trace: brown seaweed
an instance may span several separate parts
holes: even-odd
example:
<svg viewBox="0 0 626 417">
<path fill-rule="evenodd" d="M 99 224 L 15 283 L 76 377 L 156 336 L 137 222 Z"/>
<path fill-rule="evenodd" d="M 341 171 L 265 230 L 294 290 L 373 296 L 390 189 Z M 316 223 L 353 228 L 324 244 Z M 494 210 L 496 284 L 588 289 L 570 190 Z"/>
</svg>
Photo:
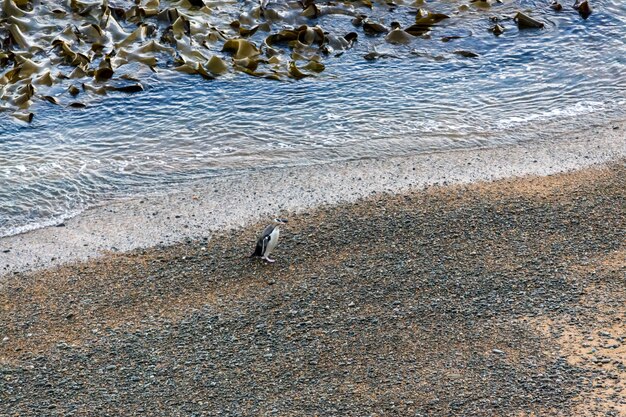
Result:
<svg viewBox="0 0 626 417">
<path fill-rule="evenodd" d="M 542 28 L 545 26 L 542 22 L 527 15 L 521 12 L 519 12 L 515 15 L 514 20 L 520 29 Z"/>
<path fill-rule="evenodd" d="M 328 60 L 341 55 L 357 42 L 359 34 L 380 38 L 391 44 L 409 44 L 418 36 L 425 40 L 429 39 L 429 32 L 451 16 L 424 9 L 426 1 L 418 0 L 411 3 L 391 0 L 341 0 L 333 3 L 310 0 L 287 0 L 283 2 L 262 2 L 239 8 L 213 1 L 191 0 L 162 1 L 158 0 L 119 1 L 87 0 L 68 0 L 61 2 L 31 2 L 24 0 L 1 0 L 3 13 L 0 22 L 0 108 L 16 114 L 20 120 L 28 119 L 28 109 L 35 99 L 57 104 L 66 96 L 73 97 L 81 94 L 81 102 L 70 103 L 69 107 L 85 106 L 94 95 L 105 95 L 109 93 L 135 93 L 143 90 L 143 73 L 176 71 L 208 79 L 240 73 L 273 80 L 304 79 L 324 71 Z M 337 33 L 321 26 L 319 18 L 331 15 L 346 16 L 356 28 L 353 33 Z M 388 23 L 374 9 L 401 10 L 415 16 L 414 23 L 404 28 L 396 21 Z M 491 7 L 492 0 L 472 0 L 461 5 L 458 10 L 472 9 L 479 14 Z M 543 23 L 519 12 L 515 19 L 520 28 L 543 27 Z M 578 0 L 575 7 L 584 18 L 592 12 L 587 0 Z M 395 56 L 387 53 L 370 52 L 364 57 L 371 60 Z M 491 31 L 498 36 L 505 28 L 495 21 Z M 456 51 L 459 55 L 471 57 L 469 51 Z M 442 36 L 441 41 L 451 41 L 455 36 Z M 217 23 L 221 17 L 224 24 Z"/>
</svg>

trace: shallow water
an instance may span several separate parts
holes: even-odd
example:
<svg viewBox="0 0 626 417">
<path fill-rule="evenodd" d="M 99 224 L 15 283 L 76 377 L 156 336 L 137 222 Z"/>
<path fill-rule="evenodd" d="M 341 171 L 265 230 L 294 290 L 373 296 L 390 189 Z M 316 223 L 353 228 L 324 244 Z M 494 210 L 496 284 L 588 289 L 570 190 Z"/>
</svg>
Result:
<svg viewBox="0 0 626 417">
<path fill-rule="evenodd" d="M 626 4 L 620 0 L 596 0 L 593 14 L 585 21 L 566 4 L 560 14 L 548 9 L 548 1 L 509 1 L 486 12 L 474 10 L 430 32 L 430 39 L 418 38 L 408 45 L 396 46 L 386 43 L 383 37 L 360 36 L 356 46 L 340 56 L 325 60 L 326 70 L 318 76 L 297 81 L 272 81 L 234 73 L 212 80 L 165 71 L 142 78 L 146 91 L 134 94 L 116 93 L 94 98 L 85 109 L 70 109 L 38 101 L 32 108 L 36 116 L 29 126 L 0 112 L 0 237 L 52 223 L 107 199 L 165 190 L 189 181 L 262 167 L 308 164 L 464 148 L 496 146 L 534 140 L 550 140 L 557 136 L 574 136 L 579 129 L 626 118 Z M 504 21 L 508 31 L 498 38 L 488 31 L 491 15 L 512 16 L 517 9 L 531 8 L 548 24 L 545 29 L 518 31 L 512 21 Z M 321 27 L 353 32 L 349 17 L 333 15 L 318 19 Z M 373 12 L 386 23 L 397 20 L 406 25 L 412 17 L 402 7 L 391 13 L 379 8 Z M 429 9 L 450 14 L 461 2 L 441 1 Z M 373 49 L 393 56 L 369 62 L 362 57 Z M 459 50 L 473 51 L 479 58 L 468 58 L 452 53 Z M 442 43 L 443 36 L 463 36 Z"/>
</svg>

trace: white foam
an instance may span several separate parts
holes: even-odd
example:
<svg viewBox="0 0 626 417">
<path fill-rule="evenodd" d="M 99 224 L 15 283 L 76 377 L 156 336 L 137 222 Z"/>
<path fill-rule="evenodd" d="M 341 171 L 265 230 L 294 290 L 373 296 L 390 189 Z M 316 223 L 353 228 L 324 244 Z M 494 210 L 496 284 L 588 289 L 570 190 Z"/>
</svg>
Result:
<svg viewBox="0 0 626 417">
<path fill-rule="evenodd" d="M 527 113 L 522 116 L 512 116 L 498 120 L 495 125 L 499 129 L 504 129 L 527 124 L 531 122 L 544 121 L 554 121 L 558 122 L 568 118 L 577 117 L 583 114 L 587 114 L 597 112 L 605 112 L 609 107 L 604 103 L 596 101 L 582 101 L 566 107 L 557 107 L 545 112 L 531 113 Z"/>
<path fill-rule="evenodd" d="M 324 204 L 350 202 L 381 192 L 403 192 L 434 184 L 446 184 L 493 180 L 512 176 L 553 174 L 626 158 L 626 122 L 620 122 L 615 130 L 612 126 L 579 133 L 578 138 L 526 143 L 496 148 L 433 153 L 377 160 L 373 159 L 313 166 L 273 169 L 210 179 L 166 194 L 112 203 L 90 209 L 66 222 L 66 228 L 50 227 L 0 239 L 0 273 L 28 270 L 99 256 L 107 251 L 116 250 L 125 251 L 162 243 L 169 244 L 191 238 L 208 237 L 225 229 L 240 227 L 267 218 L 273 218 L 286 212 L 296 213 Z"/>
</svg>

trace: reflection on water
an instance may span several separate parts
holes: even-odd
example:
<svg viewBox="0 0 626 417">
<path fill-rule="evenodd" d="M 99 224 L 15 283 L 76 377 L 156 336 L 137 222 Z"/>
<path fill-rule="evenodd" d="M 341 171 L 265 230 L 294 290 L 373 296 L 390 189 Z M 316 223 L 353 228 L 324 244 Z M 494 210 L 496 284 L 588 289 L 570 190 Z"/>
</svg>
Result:
<svg viewBox="0 0 626 417">
<path fill-rule="evenodd" d="M 0 113 L 0 236 L 54 221 L 105 199 L 163 189 L 171 184 L 260 167 L 294 165 L 473 147 L 494 146 L 528 140 L 539 140 L 624 118 L 626 106 L 626 5 L 620 0 L 594 1 L 594 13 L 585 21 L 567 6 L 562 13 L 549 13 L 545 1 L 518 1 L 505 7 L 515 10 L 518 6 L 540 8 L 548 25 L 544 30 L 518 31 L 510 21 L 503 36 L 497 37 L 487 30 L 492 24 L 483 12 L 468 13 L 453 24 L 436 28 L 428 39 L 418 38 L 406 46 L 388 45 L 383 38 L 360 37 L 355 47 L 337 58 L 326 60 L 326 70 L 314 79 L 279 82 L 232 74 L 210 81 L 194 76 L 166 73 L 154 74 L 145 80 L 147 91 L 130 95 L 119 93 L 97 98 L 84 109 L 68 109 L 38 101 L 32 106 L 37 116 L 29 126 Z M 322 27 L 353 30 L 349 17 L 327 16 L 319 20 Z M 406 25 L 410 17 L 400 8 L 383 17 L 386 22 L 397 20 Z M 392 56 L 369 62 L 362 57 L 374 49 Z M 452 53 L 461 49 L 477 53 L 479 58 L 468 58 Z M 441 2 L 440 10 L 458 6 L 458 2 Z M 445 43 L 439 39 L 445 36 L 462 36 Z"/>
</svg>

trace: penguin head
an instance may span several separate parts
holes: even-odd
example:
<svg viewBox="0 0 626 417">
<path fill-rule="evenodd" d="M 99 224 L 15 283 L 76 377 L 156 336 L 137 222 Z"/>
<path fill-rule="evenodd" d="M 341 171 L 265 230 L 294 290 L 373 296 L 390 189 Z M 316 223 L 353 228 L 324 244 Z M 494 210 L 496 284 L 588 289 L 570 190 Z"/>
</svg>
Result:
<svg viewBox="0 0 626 417">
<path fill-rule="evenodd" d="M 289 221 L 286 219 L 276 218 L 275 217 L 274 222 L 280 224 L 286 223 Z"/>
</svg>

